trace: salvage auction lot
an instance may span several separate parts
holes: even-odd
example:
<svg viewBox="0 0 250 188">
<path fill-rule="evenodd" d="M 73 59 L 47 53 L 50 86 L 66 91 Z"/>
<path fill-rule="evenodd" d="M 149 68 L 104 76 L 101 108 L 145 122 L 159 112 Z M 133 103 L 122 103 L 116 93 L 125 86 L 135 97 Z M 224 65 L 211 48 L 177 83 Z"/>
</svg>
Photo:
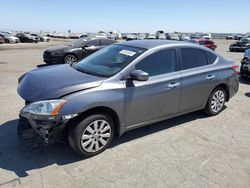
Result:
<svg viewBox="0 0 250 188">
<path fill-rule="evenodd" d="M 220 114 L 214 117 L 208 117 L 200 112 L 193 113 L 128 132 L 120 138 L 116 138 L 109 149 L 97 156 L 87 159 L 82 159 L 65 144 L 58 144 L 47 147 L 41 147 L 31 139 L 19 141 L 16 135 L 16 129 L 19 111 L 24 105 L 24 101 L 16 94 L 17 79 L 26 72 L 35 68 L 38 64 L 43 64 L 42 59 L 43 51 L 50 46 L 64 44 L 65 40 L 53 40 L 49 43 L 27 44 L 6 44 L 0 45 L 0 144 L 0 187 L 10 187 L 14 186 L 27 187 L 116 187 L 249 187 L 250 175 L 250 80 L 240 79 L 240 87 L 237 95 L 226 104 L 227 108 Z M 216 51 L 225 57 L 232 59 L 239 65 L 244 53 L 233 53 L 228 50 L 229 44 L 235 41 L 215 40 L 217 47 Z"/>
</svg>

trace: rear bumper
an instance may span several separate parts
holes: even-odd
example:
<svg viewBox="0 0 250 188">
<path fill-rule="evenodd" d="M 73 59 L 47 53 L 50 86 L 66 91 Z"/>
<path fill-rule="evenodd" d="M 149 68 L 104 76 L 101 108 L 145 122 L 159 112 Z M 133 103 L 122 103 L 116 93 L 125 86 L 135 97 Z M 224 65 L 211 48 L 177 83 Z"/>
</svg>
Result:
<svg viewBox="0 0 250 188">
<path fill-rule="evenodd" d="M 240 70 L 241 75 L 246 76 L 250 76 L 250 64 L 245 65 L 247 64 L 242 64 Z"/>
</svg>

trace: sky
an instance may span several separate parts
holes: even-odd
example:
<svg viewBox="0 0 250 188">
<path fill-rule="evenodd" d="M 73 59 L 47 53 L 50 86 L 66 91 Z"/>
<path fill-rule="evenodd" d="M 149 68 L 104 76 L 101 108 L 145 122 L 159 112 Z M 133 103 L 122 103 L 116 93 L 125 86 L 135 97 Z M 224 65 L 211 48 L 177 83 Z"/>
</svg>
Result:
<svg viewBox="0 0 250 188">
<path fill-rule="evenodd" d="M 38 31 L 48 31 L 67 32 L 69 29 L 72 32 L 97 32 L 101 30 L 105 31 L 136 32 L 155 32 L 158 30 L 163 30 L 166 32 L 206 32 L 229 33 L 241 33 L 250 32 L 250 0 L 207 0 L 209 1 L 202 0 L 138 0 L 72 0 L 0 0 L 0 4 L 1 8 L 0 13 L 0 30 Z"/>
</svg>

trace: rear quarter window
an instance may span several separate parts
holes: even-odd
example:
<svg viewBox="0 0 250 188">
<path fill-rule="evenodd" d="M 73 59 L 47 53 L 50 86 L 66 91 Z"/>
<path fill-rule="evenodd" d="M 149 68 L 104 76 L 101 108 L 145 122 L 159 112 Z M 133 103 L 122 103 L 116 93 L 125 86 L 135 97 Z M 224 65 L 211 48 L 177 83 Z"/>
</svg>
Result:
<svg viewBox="0 0 250 188">
<path fill-rule="evenodd" d="M 181 48 L 182 68 L 181 66 L 182 70 L 193 68 L 204 66 L 208 64 L 208 61 L 206 53 L 204 50 L 202 50 L 194 48 Z"/>
<path fill-rule="evenodd" d="M 212 53 L 208 52 L 205 53 L 207 53 L 208 63 L 209 64 L 213 64 L 217 58 L 217 56 Z"/>
</svg>

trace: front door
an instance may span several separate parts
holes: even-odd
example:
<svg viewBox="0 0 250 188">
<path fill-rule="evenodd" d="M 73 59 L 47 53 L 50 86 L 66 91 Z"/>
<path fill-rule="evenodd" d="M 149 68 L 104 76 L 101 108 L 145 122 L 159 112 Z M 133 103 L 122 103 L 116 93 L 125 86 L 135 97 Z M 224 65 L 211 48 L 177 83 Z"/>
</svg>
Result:
<svg viewBox="0 0 250 188">
<path fill-rule="evenodd" d="M 181 77 L 180 72 L 176 71 L 177 64 L 176 57 L 176 49 L 164 49 L 154 53 L 146 57 L 141 61 L 135 65 L 135 70 L 143 70 L 149 74 L 149 80 L 145 81 L 133 81 L 129 80 L 126 85 L 125 92 L 125 108 L 126 124 L 128 129 L 139 126 L 143 124 L 166 118 L 170 116 L 179 112 L 180 101 L 181 91 Z"/>
</svg>

